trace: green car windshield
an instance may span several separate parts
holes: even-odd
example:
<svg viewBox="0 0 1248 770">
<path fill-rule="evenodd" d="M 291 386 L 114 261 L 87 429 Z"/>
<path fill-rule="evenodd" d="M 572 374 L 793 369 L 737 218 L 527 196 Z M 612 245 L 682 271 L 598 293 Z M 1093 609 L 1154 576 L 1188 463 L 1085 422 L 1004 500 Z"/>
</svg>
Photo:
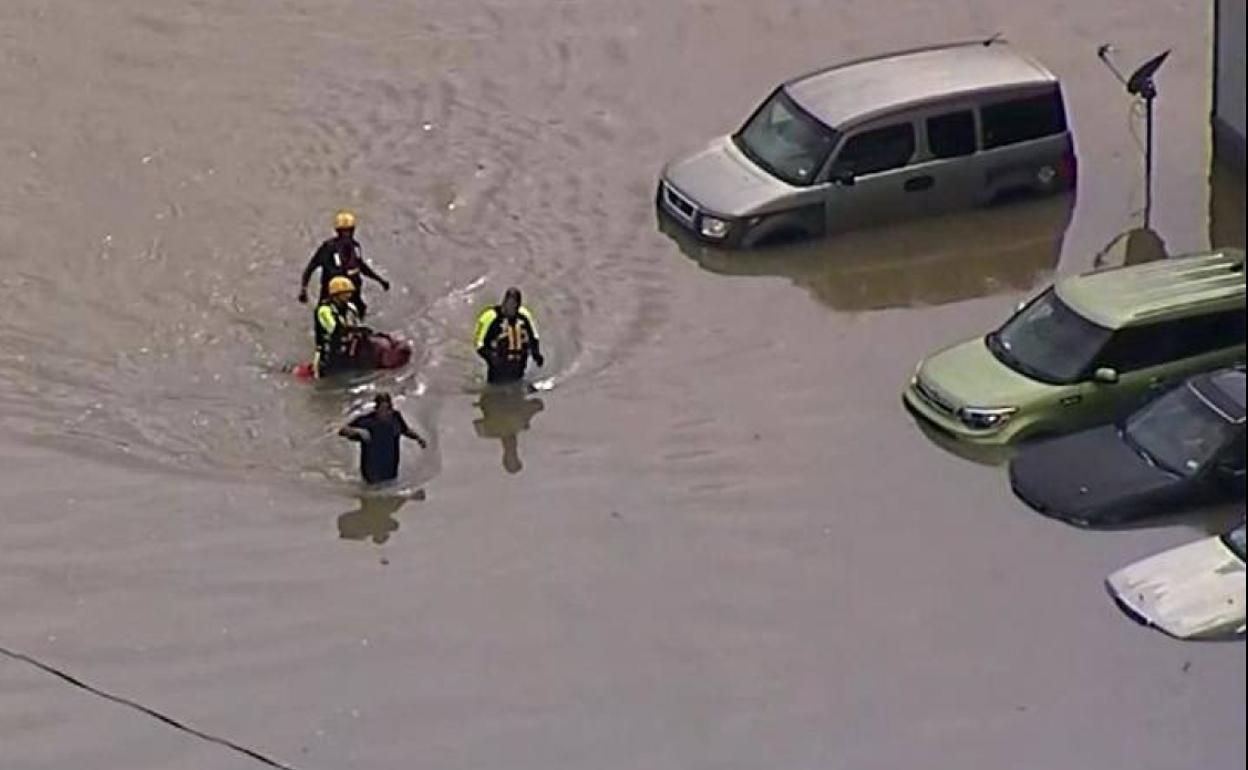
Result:
<svg viewBox="0 0 1248 770">
<path fill-rule="evenodd" d="M 781 88 L 775 92 L 755 113 L 742 129 L 732 137 L 737 147 L 759 166 L 773 175 L 794 186 L 807 186 L 812 184 L 839 138 L 839 134 L 802 110 Z"/>
<path fill-rule="evenodd" d="M 1189 384 L 1171 391 L 1137 413 L 1127 420 L 1124 433 L 1129 442 L 1157 465 L 1174 473 L 1185 476 L 1195 475 L 1233 438 L 1237 427 L 1221 415 Z"/>
<path fill-rule="evenodd" d="M 1015 315 L 998 330 L 987 336 L 986 342 L 993 355 L 1003 364 L 1028 377 L 1051 384 L 1070 384 L 1084 378 L 1113 332 L 1089 321 L 1062 302 L 1053 289 L 1049 289 Z"/>
</svg>

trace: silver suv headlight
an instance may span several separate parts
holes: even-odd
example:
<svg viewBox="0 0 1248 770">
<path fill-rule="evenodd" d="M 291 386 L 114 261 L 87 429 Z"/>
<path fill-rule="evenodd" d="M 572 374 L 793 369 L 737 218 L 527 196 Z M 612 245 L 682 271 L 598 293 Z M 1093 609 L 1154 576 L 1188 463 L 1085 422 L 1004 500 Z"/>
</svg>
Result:
<svg viewBox="0 0 1248 770">
<path fill-rule="evenodd" d="M 1002 427 L 1018 411 L 1018 407 L 963 407 L 958 412 L 958 416 L 962 423 L 969 428 L 976 430 L 990 430 Z"/>
<path fill-rule="evenodd" d="M 717 240 L 725 238 L 729 234 L 730 224 L 728 221 L 707 215 L 702 215 L 699 226 L 701 234 L 705 237 Z"/>
</svg>

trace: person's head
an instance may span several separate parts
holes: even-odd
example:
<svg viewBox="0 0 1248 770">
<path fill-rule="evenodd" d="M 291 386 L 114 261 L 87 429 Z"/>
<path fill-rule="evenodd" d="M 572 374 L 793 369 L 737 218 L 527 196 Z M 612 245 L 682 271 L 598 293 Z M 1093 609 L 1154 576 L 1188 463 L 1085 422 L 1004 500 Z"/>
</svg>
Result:
<svg viewBox="0 0 1248 770">
<path fill-rule="evenodd" d="M 505 291 L 500 308 L 501 314 L 508 318 L 515 318 L 521 308 L 522 300 L 521 291 L 515 287 L 510 287 Z"/>
<path fill-rule="evenodd" d="M 336 213 L 334 220 L 334 228 L 337 234 L 341 237 L 349 237 L 353 236 L 356 225 L 356 218 L 352 211 L 346 210 L 342 210 Z"/>
<path fill-rule="evenodd" d="M 393 404 L 391 395 L 387 392 L 382 391 L 376 394 L 374 398 L 374 403 L 375 411 L 380 415 L 384 416 L 389 414 L 393 409 Z"/>
<path fill-rule="evenodd" d="M 331 301 L 340 306 L 348 302 L 355 290 L 354 283 L 348 278 L 344 276 L 335 276 L 329 282 L 328 291 Z"/>
</svg>

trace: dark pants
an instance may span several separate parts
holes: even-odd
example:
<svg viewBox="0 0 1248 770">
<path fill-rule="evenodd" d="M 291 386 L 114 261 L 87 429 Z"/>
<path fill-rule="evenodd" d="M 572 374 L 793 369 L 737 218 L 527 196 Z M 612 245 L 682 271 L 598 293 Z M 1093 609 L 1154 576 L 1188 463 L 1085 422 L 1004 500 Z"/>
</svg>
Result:
<svg viewBox="0 0 1248 770">
<path fill-rule="evenodd" d="M 362 457 L 361 459 L 360 472 L 363 479 L 367 484 L 379 484 L 391 481 L 397 478 L 398 474 L 398 461 L 396 457 L 393 463 L 389 463 L 385 465 L 370 466 Z"/>
<path fill-rule="evenodd" d="M 487 382 L 491 384 L 502 384 L 520 381 L 525 373 L 527 362 L 527 356 L 517 359 L 510 359 L 499 357 L 490 360 L 487 371 Z"/>
</svg>

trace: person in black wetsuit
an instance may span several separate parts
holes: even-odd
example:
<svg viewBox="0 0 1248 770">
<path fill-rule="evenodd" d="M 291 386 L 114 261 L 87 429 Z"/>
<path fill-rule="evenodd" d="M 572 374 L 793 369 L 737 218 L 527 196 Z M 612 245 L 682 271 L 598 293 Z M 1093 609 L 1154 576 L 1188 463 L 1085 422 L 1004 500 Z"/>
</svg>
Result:
<svg viewBox="0 0 1248 770">
<path fill-rule="evenodd" d="M 400 459 L 400 439 L 404 437 L 414 440 L 422 449 L 427 447 L 426 440 L 409 427 L 401 414 L 393 408 L 391 396 L 383 392 L 375 396 L 373 410 L 356 418 L 338 432 L 340 436 L 360 443 L 360 473 L 367 484 L 378 484 L 397 478 Z"/>
<path fill-rule="evenodd" d="M 474 334 L 474 346 L 478 355 L 487 363 L 487 382 L 493 384 L 516 382 L 523 378 L 530 357 L 539 368 L 544 365 L 544 358 L 532 314 L 523 304 L 519 288 L 511 287 L 506 290 L 501 303 L 487 308 L 478 316 Z"/>
<path fill-rule="evenodd" d="M 344 276 L 351 280 L 356 288 L 351 300 L 361 320 L 365 317 L 368 308 L 361 295 L 362 277 L 367 277 L 379 283 L 384 291 L 389 291 L 390 283 L 378 273 L 364 260 L 360 243 L 354 239 L 356 219 L 351 211 L 339 211 L 335 218 L 335 236 L 322 242 L 313 254 L 302 273 L 298 301 L 306 304 L 308 300 L 307 286 L 314 271 L 320 269 L 320 303 L 328 298 L 328 281 L 337 276 Z"/>
</svg>

